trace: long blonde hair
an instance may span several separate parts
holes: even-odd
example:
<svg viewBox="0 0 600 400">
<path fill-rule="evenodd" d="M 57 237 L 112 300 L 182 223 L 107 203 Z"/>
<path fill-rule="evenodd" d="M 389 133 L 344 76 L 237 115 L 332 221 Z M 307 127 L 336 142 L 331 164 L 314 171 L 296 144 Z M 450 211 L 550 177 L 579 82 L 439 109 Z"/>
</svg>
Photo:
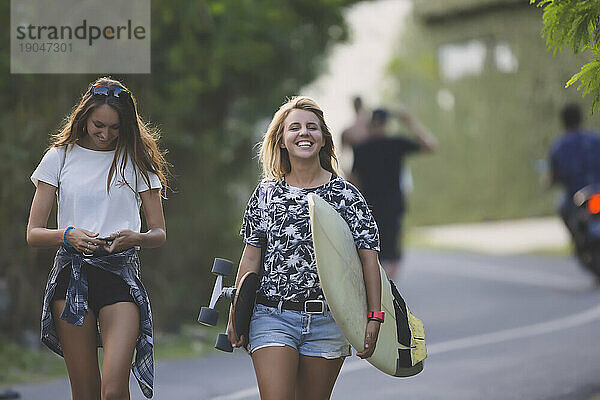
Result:
<svg viewBox="0 0 600 400">
<path fill-rule="evenodd" d="M 167 178 L 169 174 L 169 165 L 164 156 L 165 152 L 160 150 L 158 146 L 158 141 L 160 137 L 158 130 L 152 128 L 140 118 L 137 112 L 136 100 L 131 92 L 120 82 L 104 76 L 91 83 L 79 102 L 73 109 L 71 113 L 63 122 L 62 126 L 56 134 L 52 135 L 50 147 L 73 146 L 76 142 L 87 134 L 87 119 L 97 107 L 106 104 L 113 108 L 119 115 L 120 125 L 115 154 L 109 172 L 107 182 L 107 192 L 110 188 L 110 183 L 118 167 L 123 175 L 129 158 L 133 161 L 135 169 L 139 171 L 147 185 L 151 188 L 149 173 L 156 173 L 162 185 L 162 195 L 166 198 Z M 113 89 L 122 89 L 128 93 L 117 97 L 111 95 L 94 95 L 91 90 L 95 86 L 103 86 Z M 131 189 L 135 191 L 131 184 L 127 183 Z"/>
<path fill-rule="evenodd" d="M 292 110 L 297 109 L 309 111 L 316 115 L 319 120 L 321 129 L 325 142 L 324 146 L 319 153 L 319 159 L 322 168 L 337 175 L 338 160 L 335 154 L 335 148 L 331 132 L 328 127 L 325 121 L 323 112 L 317 104 L 312 98 L 305 96 L 295 96 L 290 99 L 280 107 L 274 115 L 271 121 L 260 145 L 259 152 L 259 158 L 262 164 L 264 178 L 269 179 L 281 180 L 287 173 L 291 172 L 291 165 L 287 149 L 280 147 L 284 129 L 284 121 Z"/>
</svg>

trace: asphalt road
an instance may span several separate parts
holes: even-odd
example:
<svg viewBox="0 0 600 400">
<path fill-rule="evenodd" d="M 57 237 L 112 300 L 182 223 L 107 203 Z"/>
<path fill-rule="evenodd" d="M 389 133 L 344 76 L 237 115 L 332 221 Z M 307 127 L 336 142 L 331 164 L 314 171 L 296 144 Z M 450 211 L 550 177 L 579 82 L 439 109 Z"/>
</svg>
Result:
<svg viewBox="0 0 600 400">
<path fill-rule="evenodd" d="M 594 287 L 591 278 L 570 259 L 527 256 L 490 256 L 452 252 L 410 251 L 403 272 L 397 283 L 411 309 L 425 323 L 429 355 L 422 373 L 412 378 L 391 378 L 356 357 L 347 359 L 333 393 L 333 399 L 477 400 L 546 399 L 587 400 L 600 391 L 600 290 Z M 160 362 L 156 369 L 155 399 L 258 399 L 258 394 L 250 358 L 243 352 L 227 355 L 215 351 L 214 355 L 198 359 Z M 46 383 L 13 387 L 27 400 L 70 398 L 66 379 Z M 133 380 L 131 384 L 132 399 L 144 399 Z"/>
</svg>

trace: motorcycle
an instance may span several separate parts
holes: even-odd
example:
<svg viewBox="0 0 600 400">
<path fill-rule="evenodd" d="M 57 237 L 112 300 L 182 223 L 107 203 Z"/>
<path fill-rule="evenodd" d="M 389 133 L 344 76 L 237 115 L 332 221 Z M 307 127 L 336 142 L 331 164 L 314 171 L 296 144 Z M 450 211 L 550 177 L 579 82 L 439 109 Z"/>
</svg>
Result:
<svg viewBox="0 0 600 400">
<path fill-rule="evenodd" d="M 569 222 L 575 245 L 576 253 L 579 260 L 584 267 L 594 274 L 600 283 L 600 184 L 595 184 L 584 187 L 573 195 L 573 202 L 575 206 Z"/>
</svg>

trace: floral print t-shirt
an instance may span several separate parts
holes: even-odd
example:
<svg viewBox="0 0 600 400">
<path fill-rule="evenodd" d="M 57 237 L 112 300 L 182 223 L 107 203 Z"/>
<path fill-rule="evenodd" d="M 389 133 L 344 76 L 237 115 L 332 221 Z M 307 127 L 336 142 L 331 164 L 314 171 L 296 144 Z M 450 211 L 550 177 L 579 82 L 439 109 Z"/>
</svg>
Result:
<svg viewBox="0 0 600 400">
<path fill-rule="evenodd" d="M 332 175 L 332 179 L 324 185 L 315 188 L 305 189 L 288 185 L 284 180 L 279 181 L 267 180 L 260 182 L 248 202 L 244 216 L 240 234 L 248 245 L 262 248 L 266 245 L 262 277 L 258 295 L 266 297 L 270 300 L 300 302 L 310 299 L 324 299 L 317 272 L 308 205 L 307 194 L 312 192 L 324 199 L 340 214 L 347 223 L 352 233 L 357 248 L 379 251 L 379 235 L 377 226 L 370 210 L 363 196 L 353 185 L 339 177 Z"/>
</svg>

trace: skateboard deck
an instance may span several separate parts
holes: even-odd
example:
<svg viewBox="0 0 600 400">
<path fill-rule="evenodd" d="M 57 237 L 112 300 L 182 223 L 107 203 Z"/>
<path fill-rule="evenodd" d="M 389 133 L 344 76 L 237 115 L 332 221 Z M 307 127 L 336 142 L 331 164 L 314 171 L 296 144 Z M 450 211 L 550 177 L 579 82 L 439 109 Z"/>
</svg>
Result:
<svg viewBox="0 0 600 400">
<path fill-rule="evenodd" d="M 233 317 L 234 315 L 232 328 L 237 337 L 240 338 L 243 336 L 243 346 L 246 351 L 248 351 L 248 343 L 250 322 L 252 315 L 257 291 L 260 283 L 260 279 L 258 274 L 250 271 L 245 274 L 240 281 L 234 298 L 232 303 Z"/>
<path fill-rule="evenodd" d="M 367 322 L 367 301 L 362 266 L 351 232 L 346 222 L 330 204 L 311 192 L 308 197 L 313 240 L 320 283 L 328 305 L 337 324 L 353 347 L 359 350 L 363 350 L 365 329 Z M 410 313 L 403 300 L 399 301 L 394 298 L 391 285 L 384 270 L 380 266 L 381 284 L 381 306 L 385 314 L 385 323 L 381 324 L 375 353 L 366 360 L 380 370 L 393 376 L 405 377 L 415 375 L 423 369 L 423 360 L 426 356 L 424 329 L 422 323 Z"/>
</svg>

